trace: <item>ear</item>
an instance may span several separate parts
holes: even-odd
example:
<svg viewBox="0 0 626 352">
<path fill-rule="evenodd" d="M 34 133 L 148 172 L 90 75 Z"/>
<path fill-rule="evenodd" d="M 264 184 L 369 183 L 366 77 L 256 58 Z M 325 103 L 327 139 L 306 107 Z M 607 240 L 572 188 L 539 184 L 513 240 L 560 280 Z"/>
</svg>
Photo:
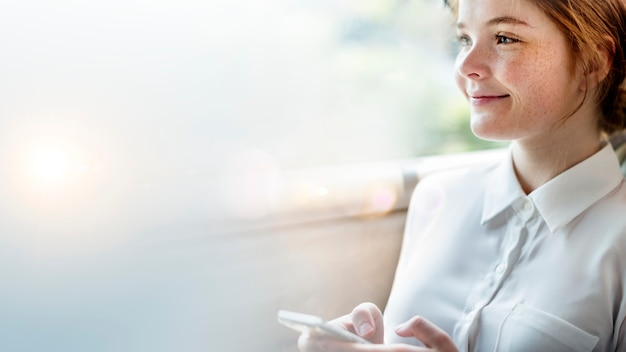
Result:
<svg viewBox="0 0 626 352">
<path fill-rule="evenodd" d="M 610 37 L 606 36 L 604 38 L 604 43 L 596 45 L 596 59 L 591 62 L 587 72 L 585 75 L 586 87 L 588 89 L 596 87 L 604 80 L 611 70 L 615 48 L 615 43 Z"/>
</svg>

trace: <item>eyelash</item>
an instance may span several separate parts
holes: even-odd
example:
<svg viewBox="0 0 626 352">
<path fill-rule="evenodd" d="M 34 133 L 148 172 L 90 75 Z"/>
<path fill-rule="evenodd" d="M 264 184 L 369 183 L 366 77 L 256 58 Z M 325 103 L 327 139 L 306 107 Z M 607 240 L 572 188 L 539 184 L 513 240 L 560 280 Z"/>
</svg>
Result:
<svg viewBox="0 0 626 352">
<path fill-rule="evenodd" d="M 502 35 L 496 35 L 495 37 L 497 44 L 504 44 L 504 45 L 508 44 L 512 44 L 520 42 L 520 40 L 519 39 L 506 36 Z"/>
<path fill-rule="evenodd" d="M 508 37 L 508 36 L 497 34 L 494 38 L 497 44 L 507 45 L 521 42 L 518 38 Z M 471 39 L 466 35 L 460 35 L 458 36 L 457 37 L 457 41 L 461 47 L 472 45 L 471 44 Z"/>
</svg>

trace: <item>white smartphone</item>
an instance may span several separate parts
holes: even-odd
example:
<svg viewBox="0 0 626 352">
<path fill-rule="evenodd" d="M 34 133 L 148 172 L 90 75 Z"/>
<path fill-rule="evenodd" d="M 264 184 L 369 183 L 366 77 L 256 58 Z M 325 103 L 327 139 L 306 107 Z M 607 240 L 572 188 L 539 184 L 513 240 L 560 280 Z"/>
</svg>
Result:
<svg viewBox="0 0 626 352">
<path fill-rule="evenodd" d="M 321 318 L 316 316 L 283 310 L 279 310 L 278 315 L 278 321 L 282 324 L 286 326 L 302 333 L 308 333 L 312 335 L 319 335 L 331 337 L 342 341 L 366 344 L 371 344 L 371 342 L 349 331 L 337 327 L 328 323 Z"/>
</svg>

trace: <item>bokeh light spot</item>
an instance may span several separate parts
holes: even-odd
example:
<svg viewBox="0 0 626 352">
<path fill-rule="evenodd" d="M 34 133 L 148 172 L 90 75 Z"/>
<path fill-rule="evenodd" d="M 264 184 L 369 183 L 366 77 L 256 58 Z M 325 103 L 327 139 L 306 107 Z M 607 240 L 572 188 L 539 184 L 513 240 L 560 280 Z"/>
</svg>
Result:
<svg viewBox="0 0 626 352">
<path fill-rule="evenodd" d="M 29 162 L 29 172 L 34 181 L 41 184 L 48 184 L 61 182 L 67 175 L 69 171 L 69 158 L 68 153 L 56 146 L 45 146 L 36 150 L 30 155 Z"/>
</svg>

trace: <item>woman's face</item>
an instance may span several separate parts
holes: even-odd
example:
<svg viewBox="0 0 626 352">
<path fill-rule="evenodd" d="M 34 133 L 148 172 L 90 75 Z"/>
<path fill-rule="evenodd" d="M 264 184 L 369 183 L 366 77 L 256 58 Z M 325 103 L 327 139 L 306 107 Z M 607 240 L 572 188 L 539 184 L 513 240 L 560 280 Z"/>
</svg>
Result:
<svg viewBox="0 0 626 352">
<path fill-rule="evenodd" d="M 518 140 L 548 137 L 557 124 L 573 113 L 583 100 L 585 88 L 584 76 L 575 61 L 565 36 L 543 12 L 527 0 L 459 0 L 457 33 L 461 47 L 456 63 L 456 82 L 470 103 L 472 130 L 478 137 L 495 140 Z"/>
</svg>

